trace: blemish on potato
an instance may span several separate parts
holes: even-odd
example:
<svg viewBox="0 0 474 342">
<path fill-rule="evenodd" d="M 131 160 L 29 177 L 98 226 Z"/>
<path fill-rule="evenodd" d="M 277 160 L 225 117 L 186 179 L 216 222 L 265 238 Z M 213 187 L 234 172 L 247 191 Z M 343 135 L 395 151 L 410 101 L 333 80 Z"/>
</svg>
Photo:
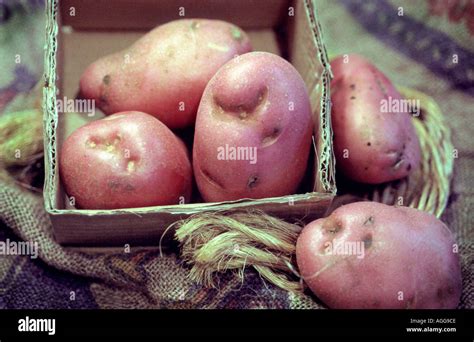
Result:
<svg viewBox="0 0 474 342">
<path fill-rule="evenodd" d="M 105 85 L 109 85 L 110 81 L 111 78 L 109 74 L 105 75 L 103 78 L 103 82 Z"/>
<path fill-rule="evenodd" d="M 135 161 L 129 161 L 127 164 L 127 171 L 130 173 L 134 171 L 135 171 L 136 165 L 135 166 Z"/>
<path fill-rule="evenodd" d="M 175 54 L 175 51 L 173 47 L 169 47 L 171 48 L 168 48 L 166 52 L 166 56 L 170 58 L 174 58 Z"/>
<path fill-rule="evenodd" d="M 268 135 L 265 136 L 262 141 L 262 146 L 265 147 L 270 145 L 277 141 L 278 137 L 280 136 L 281 130 L 279 127 L 274 127 L 273 131 Z"/>
<path fill-rule="evenodd" d="M 108 187 L 112 190 L 116 190 L 120 188 L 120 184 L 119 181 L 115 180 L 112 180 L 107 183 Z"/>
<path fill-rule="evenodd" d="M 247 185 L 248 188 L 253 188 L 257 185 L 258 181 L 258 177 L 256 175 L 252 175 L 254 176 L 249 177 Z"/>
<path fill-rule="evenodd" d="M 262 103 L 267 102 L 268 94 L 269 90 L 267 86 L 264 86 L 266 87 L 260 89 L 258 93 L 258 97 L 256 107 L 260 106 Z"/>
<path fill-rule="evenodd" d="M 200 27 L 200 23 L 196 21 L 193 21 L 191 24 L 191 29 L 194 30 L 199 28 Z"/>
<path fill-rule="evenodd" d="M 353 100 L 357 98 L 355 96 L 351 96 L 350 99 L 351 100 Z"/>
<path fill-rule="evenodd" d="M 242 119 L 246 119 L 248 117 L 248 113 L 242 109 L 241 108 L 241 112 L 239 114 L 239 118 Z"/>
<path fill-rule="evenodd" d="M 135 188 L 131 183 L 130 185 L 129 183 L 125 185 L 124 190 L 127 191 L 134 191 L 135 189 Z"/>
<path fill-rule="evenodd" d="M 384 152 L 388 155 L 395 156 L 400 153 L 396 150 L 390 149 L 391 150 L 386 150 L 386 152 Z"/>
<path fill-rule="evenodd" d="M 367 249 L 371 247 L 372 243 L 372 234 L 369 233 L 365 235 L 362 240 L 364 244 L 364 248 Z"/>
<path fill-rule="evenodd" d="M 395 162 L 392 166 L 392 167 L 394 170 L 398 170 L 402 164 L 404 160 L 400 155 Z"/>
<path fill-rule="evenodd" d="M 112 191 L 117 192 L 121 192 L 125 191 L 130 192 L 135 190 L 135 187 L 131 184 L 130 183 L 124 184 L 121 181 L 117 180 L 112 180 L 108 182 L 107 185 Z"/>
<path fill-rule="evenodd" d="M 371 142 L 367 142 L 367 146 L 371 146 Z"/>
<path fill-rule="evenodd" d="M 86 146 L 90 148 L 94 148 L 96 147 L 96 143 L 93 141 L 89 140 L 86 142 Z"/>
<path fill-rule="evenodd" d="M 324 255 L 332 254 L 331 253 L 331 249 L 327 246 L 333 243 L 331 241 L 328 241 L 324 242 L 321 246 L 320 253 Z"/>
<path fill-rule="evenodd" d="M 342 230 L 342 225 L 340 223 L 336 223 L 336 225 L 328 227 L 326 227 L 326 232 L 333 234 L 337 234 L 338 232 Z"/>
<path fill-rule="evenodd" d="M 351 84 L 350 87 L 351 90 L 355 90 L 355 84 Z"/>
<path fill-rule="evenodd" d="M 105 150 L 108 152 L 113 152 L 115 150 L 115 146 L 109 143 L 105 143 L 107 144 L 104 146 L 106 146 Z"/>
<path fill-rule="evenodd" d="M 373 216 L 369 216 L 364 223 L 364 225 L 366 225 L 373 224 L 374 222 L 374 218 Z"/>
<path fill-rule="evenodd" d="M 214 95 L 213 99 L 219 109 L 221 109 L 223 113 L 232 113 L 242 120 L 246 119 L 251 118 L 253 113 L 260 111 L 262 107 L 264 108 L 268 103 L 267 99 L 268 95 L 268 87 L 262 87 L 254 97 L 249 98 L 247 102 L 234 103 L 230 103 L 222 101 L 218 95 Z"/>
<path fill-rule="evenodd" d="M 374 77 L 374 79 L 376 83 L 381 91 L 385 99 L 389 98 L 388 97 L 388 93 L 386 88 L 380 79 L 378 74 L 377 73 L 375 69 L 371 68 L 370 70 Z"/>
</svg>

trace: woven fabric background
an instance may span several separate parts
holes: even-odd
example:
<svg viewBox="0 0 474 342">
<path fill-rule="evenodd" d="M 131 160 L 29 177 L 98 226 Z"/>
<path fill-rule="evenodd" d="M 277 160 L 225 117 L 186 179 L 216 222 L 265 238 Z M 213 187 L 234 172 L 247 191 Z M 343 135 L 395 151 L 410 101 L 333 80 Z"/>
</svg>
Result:
<svg viewBox="0 0 474 342">
<path fill-rule="evenodd" d="M 15 183 L 0 181 L 0 239 L 35 241 L 39 243 L 39 256 L 36 260 L 26 256 L 0 256 L 0 308 L 324 308 L 313 296 L 291 294 L 267 284 L 254 272 L 248 271 L 244 284 L 228 276 L 223 276 L 218 289 L 205 289 L 192 283 L 188 278 L 188 271 L 173 252 L 161 256 L 158 251 L 140 251 L 128 253 L 104 254 L 89 254 L 67 250 L 55 243 L 50 222 L 44 210 L 41 197 L 19 188 Z M 473 1 L 415 0 L 363 0 L 316 0 L 329 56 L 357 52 L 369 58 L 397 84 L 413 87 L 429 94 L 437 100 L 447 117 L 453 132 L 453 142 L 459 153 L 454 166 L 454 175 L 449 206 L 442 218 L 455 233 L 460 246 L 464 286 L 460 308 L 474 308 L 473 259 L 474 252 L 472 211 L 474 199 L 472 185 L 474 162 L 474 130 L 472 116 L 474 93 L 474 7 Z M 7 1 L 0 4 L 0 113 L 22 105 L 20 94 L 31 89 L 39 78 L 42 71 L 43 1 Z M 22 57 L 21 63 L 12 62 L 18 54 Z M 455 54 L 459 63 L 451 63 Z"/>
</svg>

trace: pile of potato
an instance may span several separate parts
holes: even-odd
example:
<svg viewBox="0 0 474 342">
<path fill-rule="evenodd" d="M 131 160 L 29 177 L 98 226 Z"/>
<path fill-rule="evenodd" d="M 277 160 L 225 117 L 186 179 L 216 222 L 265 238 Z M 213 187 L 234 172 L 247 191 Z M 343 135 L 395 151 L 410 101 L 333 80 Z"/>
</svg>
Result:
<svg viewBox="0 0 474 342">
<path fill-rule="evenodd" d="M 220 20 L 177 20 L 158 27 L 144 36 L 128 49 L 100 59 L 86 69 L 80 81 L 80 96 L 96 101 L 97 106 L 108 116 L 79 128 L 63 144 L 60 156 L 60 175 L 67 194 L 74 199 L 76 207 L 84 209 L 112 209 L 189 203 L 194 178 L 203 201 L 219 201 L 280 196 L 294 194 L 305 173 L 312 141 L 313 123 L 307 90 L 301 77 L 292 65 L 277 55 L 263 52 L 251 52 L 251 44 L 246 33 L 234 25 Z M 331 308 L 453 308 L 457 306 L 461 291 L 461 275 L 457 248 L 450 230 L 432 215 L 413 209 L 360 201 L 341 207 L 327 217 L 312 222 L 305 227 L 297 242 L 297 260 L 301 276 L 313 292 Z M 409 113 L 401 111 L 381 112 L 381 101 L 403 99 L 388 78 L 372 64 L 356 54 L 334 59 L 331 66 L 335 76 L 331 84 L 334 143 L 338 172 L 357 183 L 378 184 L 406 177 L 419 167 L 421 150 Z M 187 147 L 175 133 L 194 124 L 194 140 L 191 157 Z"/>
<path fill-rule="evenodd" d="M 247 34 L 236 26 L 226 22 L 214 20 L 184 20 L 172 21 L 151 31 L 126 50 L 100 59 L 89 66 L 80 79 L 80 93 L 83 98 L 92 99 L 108 117 L 91 123 L 76 130 L 64 143 L 60 157 L 60 173 L 67 194 L 73 198 L 76 207 L 86 209 L 114 209 L 189 203 L 192 189 L 193 169 L 197 186 L 204 201 L 225 201 L 246 198 L 261 198 L 288 195 L 295 192 L 304 175 L 310 150 L 313 125 L 309 100 L 304 82 L 294 67 L 279 56 L 263 52 L 251 52 L 251 45 Z M 186 147 L 172 130 L 181 129 L 195 125 L 192 164 Z"/>
</svg>

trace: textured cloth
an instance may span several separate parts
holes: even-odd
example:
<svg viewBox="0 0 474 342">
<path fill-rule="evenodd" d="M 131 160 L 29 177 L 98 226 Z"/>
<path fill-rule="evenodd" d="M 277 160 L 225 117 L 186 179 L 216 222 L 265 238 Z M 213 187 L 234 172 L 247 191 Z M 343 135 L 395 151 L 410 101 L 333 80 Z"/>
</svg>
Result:
<svg viewBox="0 0 474 342">
<path fill-rule="evenodd" d="M 41 198 L 0 182 L 0 202 L 2 206 L 0 217 L 22 240 L 38 242 L 39 257 L 43 262 L 30 261 L 30 256 L 1 256 L 0 270 L 2 298 L 0 304 L 7 308 L 26 307 L 81 307 L 122 308 L 259 308 L 276 307 L 280 308 L 305 307 L 312 307 L 316 305 L 309 297 L 292 295 L 282 290 L 267 287 L 256 274 L 249 274 L 244 284 L 240 284 L 235 278 L 223 278 L 218 289 L 205 289 L 192 283 L 187 276 L 189 271 L 181 266 L 174 255 L 161 255 L 157 250 L 132 253 L 100 254 L 90 254 L 68 251 L 54 242 L 51 225 L 43 207 Z M 50 273 L 50 267 L 90 278 L 85 286 L 85 280 L 78 277 L 69 277 L 59 272 Z M 30 284 L 27 279 L 35 279 Z"/>
<path fill-rule="evenodd" d="M 0 308 L 320 308 L 324 307 L 315 297 L 288 293 L 264 282 L 256 273 L 248 271 L 244 283 L 225 275 L 220 278 L 219 289 L 204 289 L 188 280 L 188 271 L 173 252 L 160 255 L 159 251 L 137 251 L 102 254 L 90 254 L 68 250 L 55 243 L 50 222 L 44 210 L 41 197 L 21 189 L 14 184 L 0 181 L 0 241 L 15 240 L 36 241 L 39 245 L 37 260 L 26 256 L 0 256 Z M 442 218 L 456 234 L 462 258 L 463 286 L 461 308 L 474 308 L 472 272 L 473 238 L 472 210 L 473 196 L 471 185 L 474 162 L 474 151 L 472 109 L 474 76 L 473 9 L 459 12 L 458 7 L 466 1 L 393 1 L 379 0 L 349 1 L 316 0 L 329 56 L 357 52 L 369 58 L 397 84 L 418 89 L 434 97 L 447 117 L 453 131 L 453 141 L 460 154 L 455 161 L 450 204 Z M 33 40 L 25 47 L 23 32 L 42 32 L 43 26 L 41 11 L 42 1 L 24 1 L 20 7 L 6 1 L 7 10 L 0 11 L 1 68 L 5 71 L 0 79 L 0 112 L 8 102 L 10 107 L 16 94 L 29 90 L 39 78 L 38 58 L 26 59 L 20 67 L 4 58 L 14 58 L 16 49 L 24 56 L 41 56 L 41 39 Z M 455 54 L 459 64 L 449 64 Z M 404 15 L 398 15 L 401 7 Z"/>
</svg>

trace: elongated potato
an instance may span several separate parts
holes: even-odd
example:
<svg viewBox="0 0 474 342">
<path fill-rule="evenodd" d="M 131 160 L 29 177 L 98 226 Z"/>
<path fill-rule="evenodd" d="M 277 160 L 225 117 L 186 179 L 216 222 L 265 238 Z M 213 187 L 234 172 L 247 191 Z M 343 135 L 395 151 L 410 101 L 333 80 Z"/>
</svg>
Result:
<svg viewBox="0 0 474 342">
<path fill-rule="evenodd" d="M 338 170 L 348 178 L 362 183 L 377 184 L 402 178 L 408 175 L 419 166 L 421 153 L 418 139 L 407 108 L 416 109 L 416 103 L 405 101 L 387 77 L 373 65 L 358 55 L 352 54 L 345 58 L 341 56 L 331 62 L 334 78 L 331 83 L 332 121 L 334 132 L 334 146 Z"/>
<path fill-rule="evenodd" d="M 334 211 L 330 216 L 313 221 L 304 228 L 298 239 L 296 249 L 298 266 L 302 277 L 312 291 L 331 308 L 457 308 L 461 293 L 461 274 L 457 246 L 449 229 L 432 214 L 405 207 L 395 207 L 373 202 L 358 202 L 342 206 Z"/>
<path fill-rule="evenodd" d="M 102 58 L 91 64 L 82 75 L 80 82 L 80 90 L 83 97 L 96 100 L 97 106 L 106 114 L 132 110 L 144 112 L 153 115 L 170 128 L 181 128 L 194 123 L 199 102 L 206 84 L 220 67 L 236 55 L 251 51 L 251 46 L 247 36 L 239 27 L 223 21 L 198 19 L 184 19 L 171 22 L 156 28 L 144 36 L 126 50 Z"/>
<path fill-rule="evenodd" d="M 252 52 L 234 59 L 221 68 L 209 83 L 203 95 L 197 116 L 193 152 L 193 166 L 198 187 L 205 201 L 222 201 L 246 198 L 259 198 L 288 195 L 295 192 L 306 170 L 313 127 L 309 100 L 303 80 L 292 65 L 277 55 L 261 52 Z"/>
</svg>

